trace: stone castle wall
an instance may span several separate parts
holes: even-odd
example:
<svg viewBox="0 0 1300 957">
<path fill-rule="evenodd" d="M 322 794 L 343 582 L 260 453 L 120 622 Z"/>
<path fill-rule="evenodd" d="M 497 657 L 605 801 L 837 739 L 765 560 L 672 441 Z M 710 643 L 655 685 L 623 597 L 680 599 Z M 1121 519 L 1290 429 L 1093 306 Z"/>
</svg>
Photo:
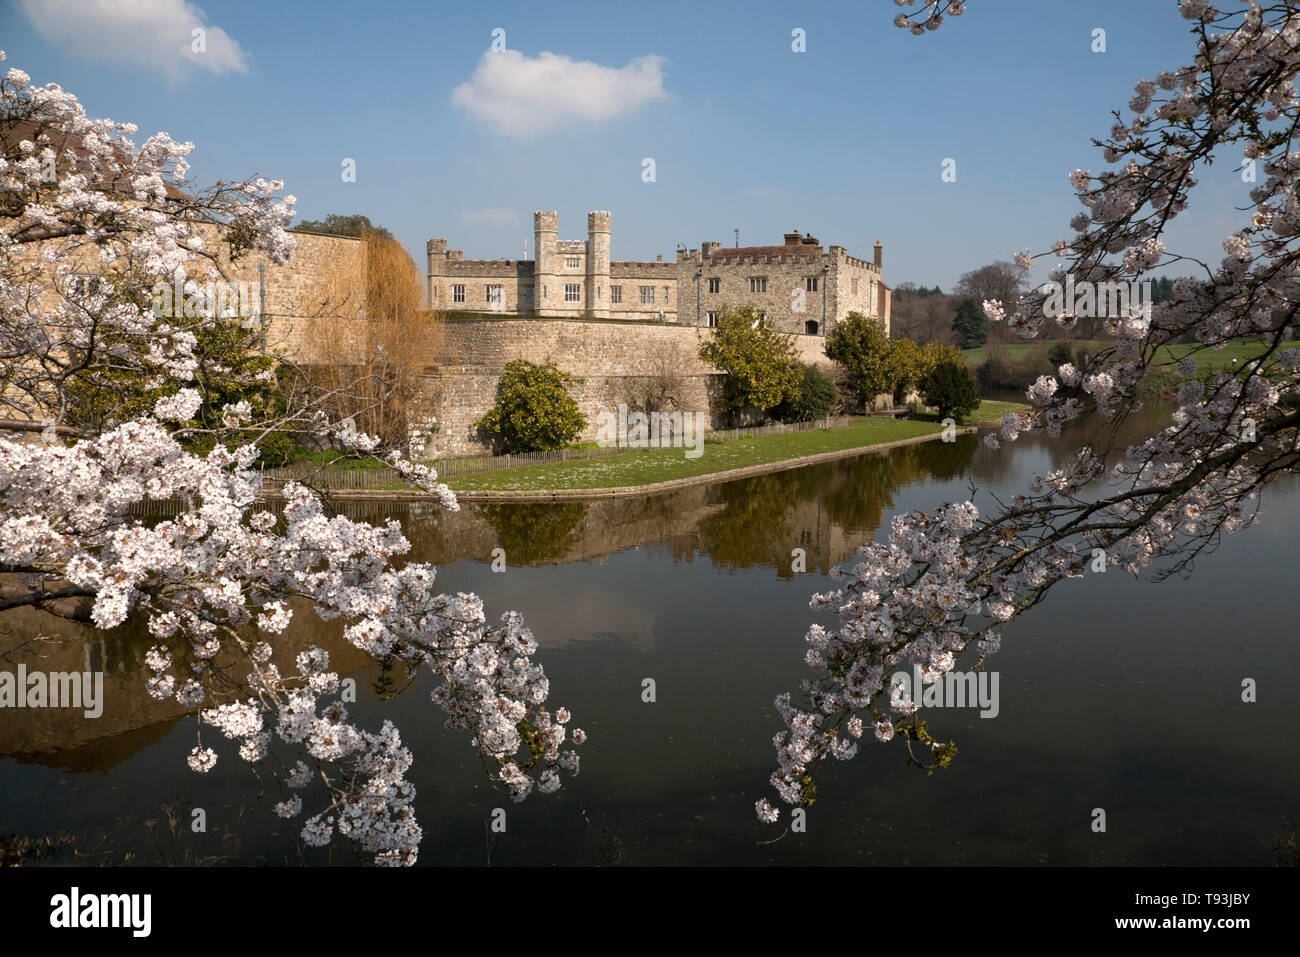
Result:
<svg viewBox="0 0 1300 957">
<path fill-rule="evenodd" d="M 489 452 L 476 433 L 475 423 L 492 407 L 505 366 L 510 360 L 553 361 L 557 367 L 579 379 L 570 390 L 589 424 L 579 441 L 596 441 L 599 413 L 616 410 L 639 380 L 666 373 L 680 378 L 679 410 L 702 413 L 704 423 L 709 421 L 710 400 L 721 378 L 712 367 L 697 358 L 704 330 L 663 325 L 552 319 L 495 319 L 444 323 L 442 357 L 435 376 L 440 397 L 437 428 L 424 450 L 428 458 Z"/>
<path fill-rule="evenodd" d="M 409 343 L 412 362 L 429 383 L 428 394 L 439 397 L 432 421 L 414 424 L 426 443 L 421 454 L 430 458 L 480 454 L 490 451 L 476 434 L 475 423 L 492 407 L 506 363 L 518 358 L 541 363 L 549 360 L 578 379 L 570 391 L 589 423 L 579 441 L 596 441 L 600 412 L 616 412 L 620 401 L 630 405 L 637 386 L 650 377 L 669 376 L 680 379 L 677 410 L 700 413 L 706 428 L 722 427 L 723 422 L 710 416 L 711 404 L 721 386 L 721 373 L 697 357 L 700 347 L 712 333 L 708 329 L 677 325 L 535 318 L 523 319 L 450 320 L 440 324 L 437 343 Z M 321 328 L 320 322 L 277 320 L 271 324 L 267 339 L 301 362 L 312 363 L 318 343 L 329 341 L 338 333 Z M 798 358 L 833 372 L 821 337 L 800 335 L 793 338 Z"/>
<path fill-rule="evenodd" d="M 259 282 L 259 265 L 264 266 L 265 290 L 265 312 L 273 317 L 296 319 L 324 317 L 362 318 L 365 314 L 366 244 L 358 238 L 321 234 L 292 232 L 297 244 L 288 263 L 282 266 L 267 262 L 261 253 L 248 253 L 231 263 L 226 244 L 220 243 L 222 264 L 235 282 Z M 203 281 L 199 262 L 192 266 L 195 278 Z"/>
</svg>

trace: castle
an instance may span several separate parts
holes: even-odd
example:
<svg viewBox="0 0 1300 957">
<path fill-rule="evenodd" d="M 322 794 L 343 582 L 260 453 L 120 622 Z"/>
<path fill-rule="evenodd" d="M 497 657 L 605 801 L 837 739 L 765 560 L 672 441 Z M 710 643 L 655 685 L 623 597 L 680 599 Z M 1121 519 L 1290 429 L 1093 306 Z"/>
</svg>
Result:
<svg viewBox="0 0 1300 957">
<path fill-rule="evenodd" d="M 706 241 L 697 249 L 678 249 L 675 262 L 611 260 L 611 217 L 608 211 L 589 212 L 586 241 L 560 241 L 556 211 L 539 211 L 534 214 L 534 260 L 465 260 L 460 250 L 448 249 L 445 237 L 427 240 L 428 306 L 442 312 L 497 313 L 515 317 L 649 321 L 711 327 L 724 307 L 752 306 L 786 333 L 823 336 L 852 311 L 881 319 L 889 329 L 891 292 L 882 279 L 882 244 L 875 243 L 873 262 L 851 257 L 843 246 L 822 247 L 814 237 L 786 232 L 783 245 L 734 247 Z"/>
</svg>

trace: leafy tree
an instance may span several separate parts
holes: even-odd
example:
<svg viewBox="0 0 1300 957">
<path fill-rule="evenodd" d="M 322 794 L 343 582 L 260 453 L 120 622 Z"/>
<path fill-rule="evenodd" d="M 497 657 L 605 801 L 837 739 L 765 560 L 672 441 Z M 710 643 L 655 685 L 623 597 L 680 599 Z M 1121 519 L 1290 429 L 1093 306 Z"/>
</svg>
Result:
<svg viewBox="0 0 1300 957">
<path fill-rule="evenodd" d="M 837 389 L 833 380 L 817 366 L 810 364 L 800 364 L 801 377 L 795 391 L 771 410 L 772 416 L 782 422 L 798 422 L 811 421 L 828 416 L 837 396 Z"/>
<path fill-rule="evenodd" d="M 1023 291 L 1026 271 L 1014 262 L 1000 260 L 963 274 L 954 289 L 958 294 L 974 299 L 977 304 L 987 300 L 996 300 L 1001 302 L 1008 308 L 1015 303 Z"/>
<path fill-rule="evenodd" d="M 511 563 L 515 566 L 558 562 L 589 509 L 586 502 L 547 503 L 515 503 L 484 505 L 479 513 L 493 528 L 497 537 L 497 543 L 507 554 Z"/>
<path fill-rule="evenodd" d="M 390 240 L 394 239 L 392 233 L 384 227 L 373 225 L 366 215 L 359 214 L 345 215 L 329 214 L 322 220 L 301 220 L 291 229 L 361 238 L 372 231 Z"/>
<path fill-rule="evenodd" d="M 979 399 L 975 382 L 964 362 L 946 357 L 936 364 L 926 377 L 922 387 L 923 396 L 926 403 L 937 408 L 941 418 L 951 417 L 962 420 L 979 406 Z"/>
<path fill-rule="evenodd" d="M 844 366 L 852 388 L 864 402 L 871 402 L 877 394 L 894 392 L 894 375 L 890 360 L 892 344 L 881 320 L 869 318 L 858 312 L 850 312 L 845 319 L 835 325 L 826 338 L 826 353 L 828 357 Z"/>
<path fill-rule="evenodd" d="M 1049 347 L 1047 354 L 1047 358 L 1054 370 L 1064 364 L 1073 362 L 1074 359 L 1073 348 L 1070 342 L 1066 340 L 1060 340 Z"/>
<path fill-rule="evenodd" d="M 961 351 L 953 346 L 937 342 L 928 342 L 922 345 L 909 338 L 892 339 L 890 366 L 894 381 L 894 397 L 896 403 L 901 404 L 909 393 L 915 390 L 919 391 L 923 383 L 933 369 L 942 361 L 950 360 L 964 363 Z"/>
<path fill-rule="evenodd" d="M 567 390 L 576 380 L 550 362 L 539 364 L 520 359 L 507 363 L 495 404 L 476 424 L 483 432 L 495 437 L 503 452 L 514 453 L 558 449 L 572 442 L 586 427 L 587 420 Z"/>
<path fill-rule="evenodd" d="M 701 347 L 699 357 L 726 373 L 720 403 L 722 411 L 732 420 L 745 408 L 756 407 L 766 409 L 776 406 L 797 391 L 800 379 L 792 336 L 777 332 L 770 320 L 765 319 L 750 305 L 736 310 L 723 309 L 712 337 Z"/>
<path fill-rule="evenodd" d="M 919 286 L 915 283 L 909 281 L 899 284 L 894 290 L 895 297 L 900 294 L 918 297 L 931 297 L 943 295 L 941 288 L 937 285 L 931 288 Z"/>
<path fill-rule="evenodd" d="M 962 349 L 972 349 L 980 347 L 987 341 L 989 332 L 986 318 L 981 307 L 972 296 L 962 299 L 958 305 L 952 327 L 957 336 L 958 346 Z"/>
<path fill-rule="evenodd" d="M 238 318 L 214 318 L 206 324 L 192 326 L 196 364 L 193 382 L 188 384 L 202 396 L 202 404 L 192 419 L 172 425 L 177 442 L 188 451 L 206 455 L 216 446 L 218 439 L 230 449 L 253 443 L 260 449 L 259 462 L 273 467 L 288 462 L 295 446 L 290 431 L 262 426 L 240 430 L 238 422 L 272 423 L 286 416 L 286 380 L 291 374 L 262 349 L 260 331 Z M 94 370 L 82 370 L 71 376 L 67 385 L 68 424 L 89 432 L 98 432 L 115 424 L 152 413 L 157 400 L 178 394 L 183 384 L 169 378 L 150 381 L 131 368 L 108 365 Z M 121 349 L 130 348 L 129 336 L 109 334 Z"/>
<path fill-rule="evenodd" d="M 890 327 L 891 335 L 897 338 L 909 338 L 917 342 L 940 341 L 954 341 L 952 327 L 956 306 L 961 298 L 953 295 L 944 295 L 937 286 L 932 289 L 895 290 L 892 301 Z"/>
</svg>

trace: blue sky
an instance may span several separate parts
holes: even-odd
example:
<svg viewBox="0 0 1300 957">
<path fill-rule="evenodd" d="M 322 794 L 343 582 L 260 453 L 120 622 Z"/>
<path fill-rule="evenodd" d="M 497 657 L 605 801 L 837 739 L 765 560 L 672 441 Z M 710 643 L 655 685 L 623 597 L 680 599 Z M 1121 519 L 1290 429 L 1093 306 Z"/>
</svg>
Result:
<svg viewBox="0 0 1300 957">
<path fill-rule="evenodd" d="M 1173 0 L 971 0 L 967 14 L 920 38 L 894 27 L 891 0 L 793 3 L 580 3 L 281 2 L 134 0 L 133 23 L 112 12 L 110 0 L 0 0 L 0 47 L 38 83 L 56 82 L 79 96 L 91 116 L 106 116 L 196 143 L 192 178 L 200 183 L 259 174 L 284 180 L 303 218 L 359 212 L 395 231 L 422 263 L 425 239 L 442 235 L 469 257 L 521 257 L 536 208 L 558 209 L 561 239 L 584 239 L 587 210 L 612 210 L 614 259 L 650 259 L 705 240 L 771 245 L 793 227 L 867 258 L 876 239 L 884 242 L 886 282 L 950 286 L 961 273 L 1029 246 L 1038 252 L 1069 233 L 1066 223 L 1079 209 L 1066 178 L 1073 168 L 1106 168 L 1090 137 L 1104 135 L 1138 79 L 1191 62 L 1191 38 Z M 1225 161 L 1203 176 L 1195 207 L 1171 233 L 1171 248 L 1218 260 L 1222 238 L 1240 224 L 1247 188 Z M 498 27 L 505 31 L 505 88 L 474 83 Z M 573 101 L 569 112 L 528 100 L 554 81 Z M 179 51 L 193 23 L 207 29 L 208 51 L 189 58 Z M 551 75 L 530 74 L 544 51 L 568 59 Z M 956 159 L 957 182 L 940 182 L 941 163 Z M 1106 53 L 1091 52 L 1093 28 L 1106 30 Z M 356 182 L 341 181 L 343 159 L 356 160 Z M 655 182 L 642 182 L 643 159 L 655 159 Z M 794 29 L 806 31 L 806 52 L 792 52 Z M 453 90 L 470 83 L 469 106 L 453 101 Z M 627 96 L 610 96 L 610 82 L 627 84 Z"/>
</svg>

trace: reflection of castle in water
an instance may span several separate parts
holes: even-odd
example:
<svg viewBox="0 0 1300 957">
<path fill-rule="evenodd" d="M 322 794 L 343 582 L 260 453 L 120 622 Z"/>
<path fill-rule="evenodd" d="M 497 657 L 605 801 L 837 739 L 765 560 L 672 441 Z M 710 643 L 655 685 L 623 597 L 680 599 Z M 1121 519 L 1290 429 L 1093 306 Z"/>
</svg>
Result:
<svg viewBox="0 0 1300 957">
<path fill-rule="evenodd" d="M 504 549 L 508 565 L 537 565 L 592 561 L 636 546 L 666 551 L 682 562 L 707 556 L 715 567 L 733 570 L 772 566 L 781 577 L 791 577 L 792 549 L 804 549 L 807 572 L 824 572 L 851 557 L 858 546 L 872 538 L 897 488 L 923 477 L 946 479 L 963 474 L 979 446 L 976 436 L 963 436 L 953 443 L 925 443 L 716 485 L 700 486 L 643 497 L 552 503 L 465 504 L 459 513 L 447 513 L 433 505 L 379 501 L 340 503 L 340 512 L 358 520 L 400 519 L 412 545 L 411 560 L 443 565 L 462 560 L 489 562 L 496 548 Z"/>
<path fill-rule="evenodd" d="M 979 445 L 975 436 L 964 436 L 954 443 L 931 442 L 715 485 L 693 487 L 643 498 L 533 504 L 473 504 L 454 514 L 427 503 L 353 500 L 338 503 L 336 510 L 358 521 L 400 520 L 413 547 L 407 559 L 441 565 L 463 560 L 489 562 L 495 548 L 504 548 L 510 566 L 591 562 L 635 546 L 665 552 L 684 563 L 707 557 L 714 567 L 730 571 L 771 567 L 780 578 L 793 578 L 792 549 L 803 548 L 807 573 L 824 573 L 872 538 L 899 487 L 925 477 L 944 479 L 965 474 Z M 0 710 L 0 756 L 75 771 L 105 771 L 164 738 L 187 712 L 173 700 L 157 701 L 146 694 L 144 654 L 153 641 L 141 620 L 105 633 L 33 609 L 13 609 L 0 619 L 0 669 L 15 670 L 21 662 L 30 671 L 104 671 L 104 713 L 87 720 L 80 709 Z M 332 669 L 357 678 L 359 695 L 367 695 L 378 670 L 372 659 L 341 640 L 341 623 L 323 623 L 307 608 L 298 608 L 290 626 L 276 643 L 276 664 L 290 673 L 296 655 L 314 643 L 330 651 Z"/>
<path fill-rule="evenodd" d="M 29 708 L 0 710 L 0 756 L 72 771 L 105 771 L 161 740 L 188 711 L 172 699 L 159 701 L 146 694 L 145 682 L 150 673 L 144 662 L 145 651 L 156 642 L 139 621 L 107 633 L 30 608 L 10 609 L 0 620 L 0 670 L 14 671 L 23 664 L 28 672 L 103 671 L 103 713 L 97 718 L 86 718 L 81 708 Z M 299 608 L 287 630 L 276 643 L 275 662 L 284 673 L 293 669 L 296 655 L 315 643 L 331 654 L 331 667 L 346 676 L 372 665 L 366 655 L 340 639 L 341 625 L 321 622 L 309 609 Z M 364 694 L 369 682 L 357 674 L 358 696 Z"/>
</svg>

